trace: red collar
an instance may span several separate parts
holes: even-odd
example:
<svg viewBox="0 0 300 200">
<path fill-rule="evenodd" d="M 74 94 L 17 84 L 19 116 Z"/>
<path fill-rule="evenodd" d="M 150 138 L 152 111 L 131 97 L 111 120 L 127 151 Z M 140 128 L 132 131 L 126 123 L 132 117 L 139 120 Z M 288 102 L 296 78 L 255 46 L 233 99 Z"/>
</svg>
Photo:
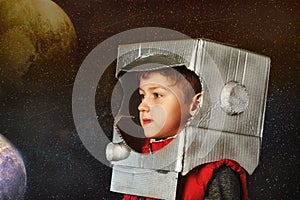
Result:
<svg viewBox="0 0 300 200">
<path fill-rule="evenodd" d="M 153 153 L 161 149 L 166 146 L 172 141 L 173 141 L 174 137 L 170 138 L 169 138 L 162 140 L 151 142 L 149 141 L 152 139 L 148 138 L 146 139 L 145 143 L 142 148 L 142 153 L 146 154 Z"/>
</svg>

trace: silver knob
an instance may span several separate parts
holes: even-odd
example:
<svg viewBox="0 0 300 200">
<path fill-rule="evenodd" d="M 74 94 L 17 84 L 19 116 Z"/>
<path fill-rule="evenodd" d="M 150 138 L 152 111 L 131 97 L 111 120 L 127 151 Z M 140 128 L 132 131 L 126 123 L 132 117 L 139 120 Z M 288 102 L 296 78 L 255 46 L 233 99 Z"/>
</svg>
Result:
<svg viewBox="0 0 300 200">
<path fill-rule="evenodd" d="M 108 161 L 116 161 L 123 160 L 129 157 L 131 149 L 123 142 L 119 142 L 121 143 L 109 143 L 106 148 L 106 157 Z"/>
<path fill-rule="evenodd" d="M 247 109 L 249 102 L 249 97 L 246 90 L 245 86 L 244 86 L 237 82 L 228 82 L 224 87 L 222 90 L 221 95 L 220 104 L 221 102 L 221 107 L 226 113 L 230 115 L 234 115 L 239 114 L 243 112 Z"/>
</svg>

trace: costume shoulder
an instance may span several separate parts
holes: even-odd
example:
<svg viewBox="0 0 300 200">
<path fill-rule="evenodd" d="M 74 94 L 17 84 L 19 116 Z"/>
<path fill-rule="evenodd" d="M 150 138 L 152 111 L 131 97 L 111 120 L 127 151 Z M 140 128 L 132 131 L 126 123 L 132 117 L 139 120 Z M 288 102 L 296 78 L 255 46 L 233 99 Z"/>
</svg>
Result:
<svg viewBox="0 0 300 200">
<path fill-rule="evenodd" d="M 223 165 L 219 168 L 215 170 L 211 179 L 208 186 L 205 197 L 206 200 L 234 200 L 238 200 L 242 199 L 242 189 L 240 179 L 237 173 L 235 172 L 229 167 Z"/>
</svg>

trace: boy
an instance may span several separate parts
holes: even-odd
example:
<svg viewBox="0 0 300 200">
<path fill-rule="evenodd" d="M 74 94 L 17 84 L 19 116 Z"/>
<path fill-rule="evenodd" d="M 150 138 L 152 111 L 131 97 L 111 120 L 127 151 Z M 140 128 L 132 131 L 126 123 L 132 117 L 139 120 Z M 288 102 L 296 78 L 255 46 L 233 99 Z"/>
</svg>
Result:
<svg viewBox="0 0 300 200">
<path fill-rule="evenodd" d="M 195 115 L 200 106 L 201 102 L 202 89 L 199 77 L 184 66 L 176 66 L 178 67 L 166 68 L 152 71 L 138 72 L 139 88 L 139 93 L 141 98 L 141 102 L 138 107 L 140 122 L 147 140 L 142 148 L 142 153 L 154 153 L 167 145 L 182 131 L 189 119 Z M 197 167 L 192 170 L 185 176 L 180 178 L 177 190 L 177 199 L 191 200 L 196 199 L 247 199 L 246 176 L 245 172 L 239 164 L 233 161 L 224 159 L 217 162 L 205 164 Z M 123 200 L 132 200 L 143 199 L 150 200 L 154 198 L 143 198 L 131 195 L 125 194 Z"/>
</svg>

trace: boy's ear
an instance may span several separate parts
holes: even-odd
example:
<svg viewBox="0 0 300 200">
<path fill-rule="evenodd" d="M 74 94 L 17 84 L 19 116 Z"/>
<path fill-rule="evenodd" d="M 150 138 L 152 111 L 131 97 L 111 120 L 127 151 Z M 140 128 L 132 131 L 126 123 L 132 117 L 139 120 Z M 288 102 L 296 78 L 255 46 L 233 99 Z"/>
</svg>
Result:
<svg viewBox="0 0 300 200">
<path fill-rule="evenodd" d="M 191 103 L 189 112 L 191 116 L 194 116 L 198 110 L 201 104 L 202 94 L 203 93 L 197 93 L 193 98 Z"/>
</svg>

